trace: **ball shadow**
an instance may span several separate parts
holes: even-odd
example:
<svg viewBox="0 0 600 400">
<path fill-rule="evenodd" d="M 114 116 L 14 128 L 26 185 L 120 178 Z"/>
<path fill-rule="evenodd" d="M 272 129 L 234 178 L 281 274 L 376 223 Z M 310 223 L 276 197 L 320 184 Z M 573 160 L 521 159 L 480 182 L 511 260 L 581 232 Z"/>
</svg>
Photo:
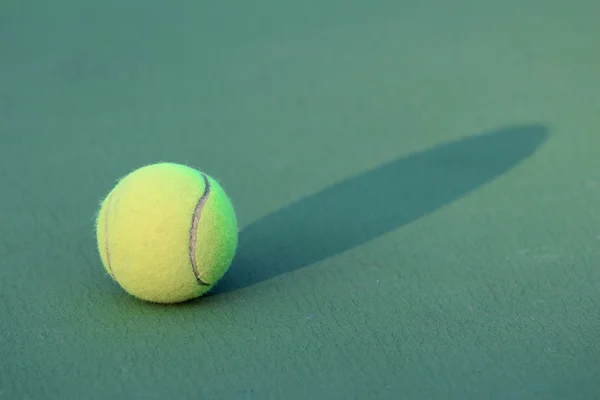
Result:
<svg viewBox="0 0 600 400">
<path fill-rule="evenodd" d="M 260 219 L 244 228 L 240 233 L 239 249 L 231 269 L 211 293 L 216 294 L 234 291 L 310 265 L 341 253 L 395 230 L 432 212 L 460 198 L 500 176 L 534 153 L 547 138 L 547 129 L 539 125 L 522 125 L 480 134 L 445 144 L 389 162 L 343 181 L 289 205 Z"/>
</svg>

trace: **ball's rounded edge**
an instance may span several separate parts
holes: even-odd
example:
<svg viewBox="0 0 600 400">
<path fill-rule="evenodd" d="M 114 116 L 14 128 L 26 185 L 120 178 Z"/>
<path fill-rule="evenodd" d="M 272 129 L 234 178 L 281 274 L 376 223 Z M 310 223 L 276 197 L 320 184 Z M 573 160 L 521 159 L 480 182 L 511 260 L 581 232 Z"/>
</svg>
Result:
<svg viewBox="0 0 600 400">
<path fill-rule="evenodd" d="M 111 279 L 116 281 L 113 271 L 111 271 L 108 248 L 108 217 L 107 213 L 110 203 L 113 198 L 116 185 L 100 203 L 97 209 L 95 220 L 96 241 L 98 254 L 99 252 L 100 259 L 105 271 L 111 278 Z"/>
</svg>

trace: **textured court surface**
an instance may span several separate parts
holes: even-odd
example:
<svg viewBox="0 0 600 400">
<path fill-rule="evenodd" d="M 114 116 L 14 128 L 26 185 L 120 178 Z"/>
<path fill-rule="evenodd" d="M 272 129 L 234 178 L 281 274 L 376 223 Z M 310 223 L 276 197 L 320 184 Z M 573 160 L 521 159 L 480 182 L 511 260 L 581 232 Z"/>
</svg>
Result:
<svg viewBox="0 0 600 400">
<path fill-rule="evenodd" d="M 600 3 L 589 1 L 422 1 L 278 1 L 166 2 L 150 1 L 54 2 L 4 0 L 0 4 L 0 399 L 308 399 L 600 399 L 600 97 Z M 217 177 L 234 200 L 242 229 L 237 260 L 213 296 L 178 307 L 151 306 L 126 297 L 103 271 L 95 245 L 93 222 L 97 207 L 116 179 L 138 166 L 159 161 L 185 162 Z"/>
</svg>

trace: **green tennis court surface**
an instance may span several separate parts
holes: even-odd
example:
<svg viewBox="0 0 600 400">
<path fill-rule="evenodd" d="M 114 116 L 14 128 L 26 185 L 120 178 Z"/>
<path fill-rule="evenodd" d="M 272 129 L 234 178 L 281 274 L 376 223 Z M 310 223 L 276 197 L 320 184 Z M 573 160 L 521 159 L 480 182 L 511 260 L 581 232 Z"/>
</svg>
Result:
<svg viewBox="0 0 600 400">
<path fill-rule="evenodd" d="M 54 2 L 3 0 L 0 9 L 0 399 L 409 399 L 588 400 L 600 398 L 600 53 L 600 3 L 589 1 L 348 1 L 162 2 L 154 1 Z M 240 225 L 240 245 L 232 268 L 211 295 L 179 306 L 149 305 L 126 295 L 104 271 L 96 247 L 94 220 L 99 204 L 118 178 L 140 166 L 162 160 L 187 164 L 217 177 L 234 202 Z"/>
</svg>

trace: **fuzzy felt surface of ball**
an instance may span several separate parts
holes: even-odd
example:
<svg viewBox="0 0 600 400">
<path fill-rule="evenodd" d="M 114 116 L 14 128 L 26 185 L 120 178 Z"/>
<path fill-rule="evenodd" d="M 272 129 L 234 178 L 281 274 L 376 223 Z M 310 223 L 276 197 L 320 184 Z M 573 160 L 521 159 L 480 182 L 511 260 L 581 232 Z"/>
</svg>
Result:
<svg viewBox="0 0 600 400">
<path fill-rule="evenodd" d="M 97 245 L 102 263 L 109 275 L 128 293 L 142 300 L 158 303 L 179 303 L 199 297 L 211 290 L 228 270 L 235 256 L 238 242 L 237 220 L 233 204 L 221 185 L 209 175 L 186 165 L 171 163 L 157 163 L 139 168 L 120 179 L 101 203 L 96 220 Z"/>
</svg>

